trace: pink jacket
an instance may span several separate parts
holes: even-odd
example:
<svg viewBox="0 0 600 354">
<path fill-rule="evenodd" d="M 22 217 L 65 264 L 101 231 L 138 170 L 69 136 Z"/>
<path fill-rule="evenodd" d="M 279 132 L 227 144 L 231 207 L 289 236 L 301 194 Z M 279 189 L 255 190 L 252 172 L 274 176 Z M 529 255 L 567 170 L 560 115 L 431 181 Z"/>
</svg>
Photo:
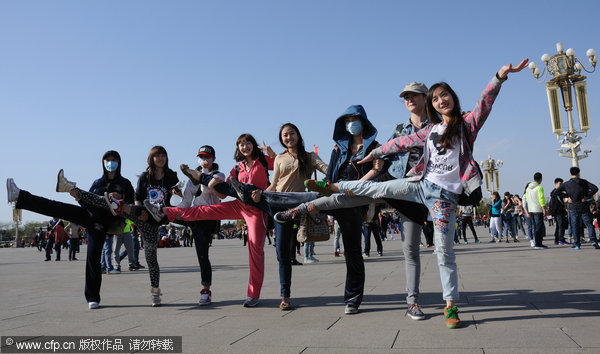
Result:
<svg viewBox="0 0 600 354">
<path fill-rule="evenodd" d="M 239 182 L 252 184 L 263 190 L 265 190 L 269 185 L 269 183 L 266 169 L 264 167 L 260 161 L 257 158 L 253 163 L 248 172 L 245 166 L 244 161 L 238 162 L 237 166 L 239 167 L 239 174 L 236 173 L 236 166 L 231 171 L 229 177 L 235 177 Z M 273 170 L 274 160 L 268 156 L 265 156 L 269 170 Z"/>
<path fill-rule="evenodd" d="M 494 76 L 483 91 L 473 111 L 463 118 L 465 129 L 461 130 L 459 164 L 459 174 L 465 193 L 468 195 L 481 185 L 481 177 L 479 173 L 478 165 L 472 155 L 472 148 L 479 131 L 485 122 L 491 111 L 492 106 L 499 92 L 502 82 L 497 76 Z M 378 148 L 373 150 L 373 157 L 377 158 L 381 156 L 406 151 L 414 147 L 420 147 L 424 149 L 424 153 L 419 161 L 407 175 L 413 180 L 421 180 L 424 174 L 425 166 L 427 166 L 429 155 L 426 142 L 429 134 L 434 125 L 428 125 L 428 126 L 410 135 L 401 136 L 389 141 L 388 143 Z"/>
</svg>

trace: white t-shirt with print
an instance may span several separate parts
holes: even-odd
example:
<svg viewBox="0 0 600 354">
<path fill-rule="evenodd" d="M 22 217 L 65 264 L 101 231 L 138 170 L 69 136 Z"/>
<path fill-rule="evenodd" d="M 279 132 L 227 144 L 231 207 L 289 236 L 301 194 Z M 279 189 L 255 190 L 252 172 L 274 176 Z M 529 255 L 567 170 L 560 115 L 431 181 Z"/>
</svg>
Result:
<svg viewBox="0 0 600 354">
<path fill-rule="evenodd" d="M 438 124 L 432 128 L 427 140 L 427 148 L 429 152 L 429 159 L 424 178 L 449 191 L 457 194 L 461 194 L 463 190 L 459 173 L 459 149 L 458 140 L 453 144 L 451 149 L 444 149 L 439 146 L 441 138 L 446 128 L 446 125 Z"/>
</svg>

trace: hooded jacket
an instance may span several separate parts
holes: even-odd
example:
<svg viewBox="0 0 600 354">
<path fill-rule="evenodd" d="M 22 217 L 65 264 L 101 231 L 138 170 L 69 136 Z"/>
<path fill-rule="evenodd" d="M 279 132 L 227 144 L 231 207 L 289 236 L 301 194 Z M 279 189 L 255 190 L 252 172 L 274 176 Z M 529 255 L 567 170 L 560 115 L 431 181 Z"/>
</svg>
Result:
<svg viewBox="0 0 600 354">
<path fill-rule="evenodd" d="M 134 190 L 130 181 L 121 175 L 121 159 L 120 155 L 117 151 L 111 150 L 105 153 L 102 157 L 101 163 L 103 170 L 103 176 L 94 181 L 89 191 L 91 193 L 103 196 L 105 192 L 116 192 L 120 194 L 126 203 L 131 204 L 134 202 Z M 95 216 L 103 220 L 103 224 L 107 225 L 111 232 L 122 229 L 121 225 L 123 221 L 123 218 L 114 216 L 107 210 L 91 206 L 89 206 Z M 108 172 L 104 166 L 104 160 L 109 156 L 113 156 L 117 158 L 118 166 L 113 179 L 108 178 Z"/>
<path fill-rule="evenodd" d="M 527 204 L 527 208 L 530 213 L 543 213 L 545 205 L 544 189 L 541 185 L 534 181 L 529 183 L 526 189 L 525 195 Z"/>
<path fill-rule="evenodd" d="M 104 195 L 105 192 L 111 193 L 112 192 L 118 192 L 126 203 L 133 203 L 134 199 L 134 190 L 130 181 L 121 175 L 121 159 L 119 153 L 113 150 L 109 150 L 103 156 L 101 162 L 103 170 L 103 176 L 94 181 L 90 190 L 90 192 L 98 195 Z M 118 164 L 114 179 L 108 179 L 108 172 L 104 166 L 104 161 L 108 156 L 112 156 L 116 157 Z"/>
<path fill-rule="evenodd" d="M 363 132 L 363 157 L 369 154 L 378 144 L 376 140 L 377 130 L 368 119 L 364 108 L 360 105 L 352 105 L 345 110 L 343 114 L 336 119 L 333 134 L 333 139 L 336 145 L 331 154 L 328 171 L 327 172 L 326 179 L 332 182 L 338 182 L 340 171 L 349 161 L 351 153 L 349 147 L 351 140 L 351 135 L 346 129 L 345 118 L 351 116 L 359 116 L 362 118 Z M 372 169 L 372 162 L 357 165 L 359 178 L 363 176 Z"/>
</svg>

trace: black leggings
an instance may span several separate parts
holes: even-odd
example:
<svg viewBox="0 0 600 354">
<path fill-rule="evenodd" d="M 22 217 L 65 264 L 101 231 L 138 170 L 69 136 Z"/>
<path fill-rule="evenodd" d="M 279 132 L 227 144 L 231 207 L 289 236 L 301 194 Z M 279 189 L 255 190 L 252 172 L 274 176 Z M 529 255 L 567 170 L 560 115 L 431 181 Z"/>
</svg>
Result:
<svg viewBox="0 0 600 354">
<path fill-rule="evenodd" d="M 201 285 L 206 286 L 212 286 L 212 269 L 209 257 L 209 251 L 210 243 L 212 239 L 212 235 L 215 231 L 219 221 L 209 220 L 202 220 L 200 221 L 188 222 L 187 225 L 191 227 L 193 240 L 195 241 L 195 248 L 199 264 L 201 276 Z"/>
</svg>

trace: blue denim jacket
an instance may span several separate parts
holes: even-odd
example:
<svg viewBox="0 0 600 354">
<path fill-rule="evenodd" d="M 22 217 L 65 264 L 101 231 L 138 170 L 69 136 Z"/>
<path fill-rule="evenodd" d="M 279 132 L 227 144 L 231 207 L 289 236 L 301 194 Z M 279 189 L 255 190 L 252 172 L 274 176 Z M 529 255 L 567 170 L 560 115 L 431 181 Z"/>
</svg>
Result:
<svg viewBox="0 0 600 354">
<path fill-rule="evenodd" d="M 405 151 L 407 152 L 398 153 L 390 155 L 386 155 L 384 158 L 391 162 L 391 164 L 388 170 L 389 174 L 397 179 L 405 177 L 410 151 Z M 414 126 L 412 124 L 409 117 L 407 123 L 398 125 L 395 132 L 388 141 L 392 140 L 400 136 L 409 135 L 415 132 Z M 430 124 L 428 119 L 421 128 L 425 127 L 425 126 Z M 422 148 L 421 153 L 422 155 Z"/>
</svg>

